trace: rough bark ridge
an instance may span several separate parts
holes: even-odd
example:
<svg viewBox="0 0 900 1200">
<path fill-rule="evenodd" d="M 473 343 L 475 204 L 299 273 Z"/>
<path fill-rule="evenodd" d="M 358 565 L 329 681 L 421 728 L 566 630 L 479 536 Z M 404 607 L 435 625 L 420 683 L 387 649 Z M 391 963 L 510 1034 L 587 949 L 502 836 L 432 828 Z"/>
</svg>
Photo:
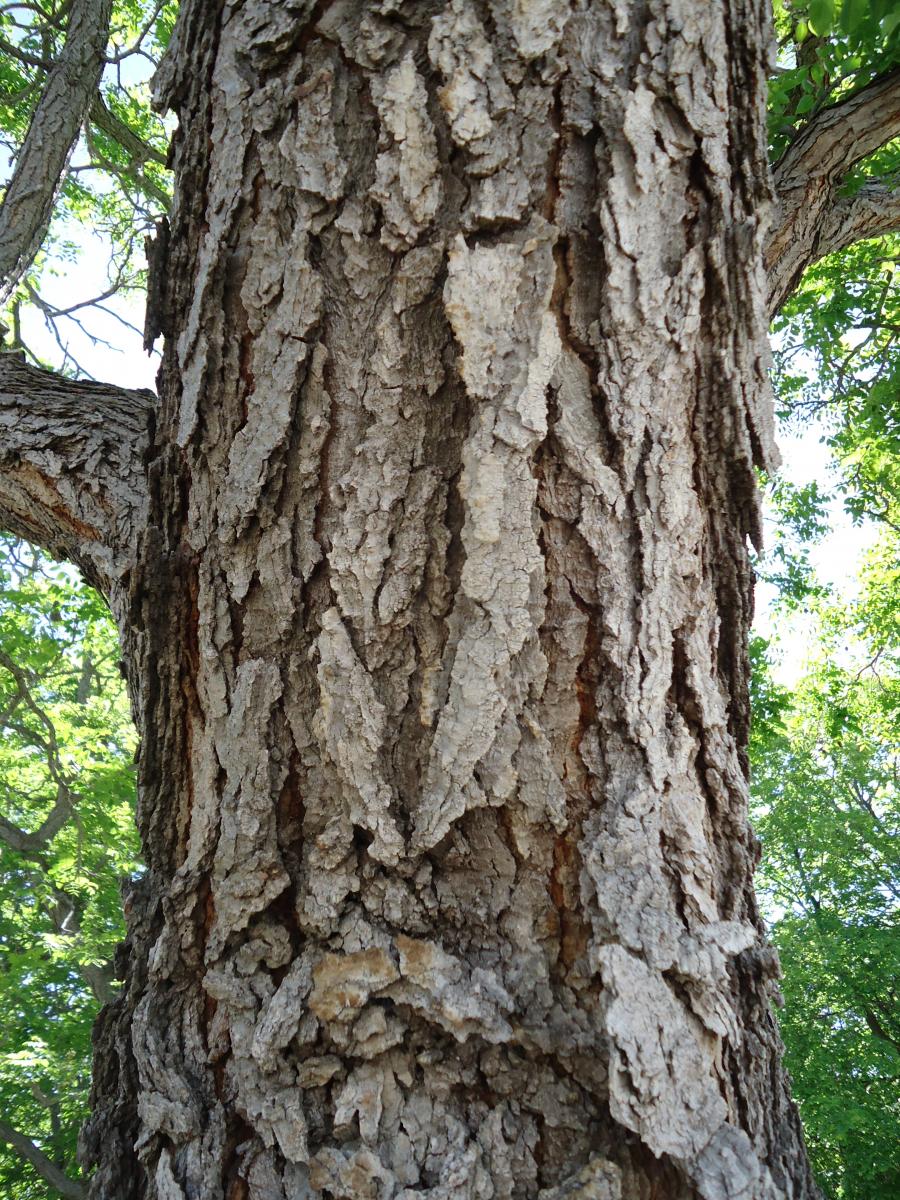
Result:
<svg viewBox="0 0 900 1200">
<path fill-rule="evenodd" d="M 123 618 L 129 573 L 135 562 L 135 537 L 148 521 L 144 457 L 156 398 L 150 392 L 128 390 L 92 382 L 67 380 L 25 364 L 16 354 L 0 354 L 0 509 L 4 527 L 79 565 L 90 582 L 108 597 L 116 614 Z"/>
<path fill-rule="evenodd" d="M 158 87 L 179 116 L 176 195 L 164 276 L 161 408 L 149 453 L 149 515 L 121 624 L 142 741 L 139 817 L 149 873 L 128 899 L 130 941 L 125 997 L 100 1021 L 94 1115 L 84 1138 L 95 1200 L 284 1200 L 315 1195 L 352 1198 L 769 1198 L 813 1195 L 769 1007 L 775 964 L 763 944 L 750 883 L 757 850 L 746 820 L 746 634 L 752 595 L 744 539 L 757 528 L 752 465 L 770 453 L 761 247 L 768 200 L 762 126 L 765 5 L 759 0 L 337 2 L 186 0 Z"/>
</svg>

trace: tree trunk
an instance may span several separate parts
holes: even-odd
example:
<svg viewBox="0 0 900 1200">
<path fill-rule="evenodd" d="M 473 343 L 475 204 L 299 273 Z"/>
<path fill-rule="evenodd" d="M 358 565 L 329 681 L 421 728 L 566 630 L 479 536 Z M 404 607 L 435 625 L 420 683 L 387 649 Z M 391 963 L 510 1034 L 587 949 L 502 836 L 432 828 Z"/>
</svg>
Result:
<svg viewBox="0 0 900 1200">
<path fill-rule="evenodd" d="M 165 356 L 148 454 L 149 514 L 115 598 L 141 738 L 139 815 L 148 872 L 130 893 L 125 995 L 99 1022 L 93 1116 L 84 1138 L 94 1200 L 245 1200 L 578 1197 L 614 1200 L 813 1196 L 770 1007 L 778 963 L 764 942 L 750 881 L 758 850 L 746 819 L 747 635 L 753 586 L 744 541 L 759 528 L 753 468 L 771 453 L 762 254 L 770 196 L 762 132 L 767 31 L 763 0 L 489 0 L 185 1 L 158 89 L 177 113 L 176 196 L 167 249 L 155 256 Z"/>
</svg>

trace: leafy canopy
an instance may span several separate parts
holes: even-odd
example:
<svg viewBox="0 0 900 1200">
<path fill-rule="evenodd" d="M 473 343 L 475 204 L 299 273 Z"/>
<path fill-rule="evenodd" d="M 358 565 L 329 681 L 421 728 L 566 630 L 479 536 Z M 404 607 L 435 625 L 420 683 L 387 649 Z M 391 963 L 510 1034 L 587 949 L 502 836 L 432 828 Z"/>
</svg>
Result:
<svg viewBox="0 0 900 1200">
<path fill-rule="evenodd" d="M 113 954 L 122 933 L 120 884 L 139 869 L 137 839 L 133 819 L 135 737 L 118 664 L 118 640 L 103 600 L 68 568 L 53 564 L 39 553 L 6 537 L 0 539 L 0 1112 L 2 1120 L 40 1143 L 46 1154 L 75 1176 L 75 1142 L 84 1115 L 90 1076 L 90 1030 L 100 1002 L 114 995 Z M 0 1195 L 21 1197 L 53 1195 L 26 1164 L 0 1141 Z"/>
<path fill-rule="evenodd" d="M 782 1031 L 814 1168 L 826 1196 L 842 1200 L 886 1200 L 900 1193 L 900 1152 L 897 1140 L 900 1087 L 900 854 L 900 510 L 900 274 L 900 237 L 890 236 L 856 244 L 809 269 L 773 324 L 775 394 L 783 429 L 823 440 L 832 462 L 828 477 L 798 488 L 782 478 L 765 481 L 774 530 L 759 573 L 776 591 L 782 613 L 803 613 L 814 640 L 804 673 L 792 688 L 778 682 L 773 666 L 778 647 L 754 641 L 752 762 L 754 815 L 764 852 L 757 880 L 763 908 L 784 966 Z M 774 159 L 821 109 L 870 82 L 900 62 L 900 8 L 895 0 L 834 3 L 776 4 L 780 70 L 771 82 L 770 135 Z M 816 550 L 839 514 L 872 543 L 861 557 L 857 588 L 845 595 L 822 582 L 813 566 Z M 845 182 L 849 194 L 871 178 L 897 184 L 900 144 L 895 140 L 858 165 Z"/>
</svg>

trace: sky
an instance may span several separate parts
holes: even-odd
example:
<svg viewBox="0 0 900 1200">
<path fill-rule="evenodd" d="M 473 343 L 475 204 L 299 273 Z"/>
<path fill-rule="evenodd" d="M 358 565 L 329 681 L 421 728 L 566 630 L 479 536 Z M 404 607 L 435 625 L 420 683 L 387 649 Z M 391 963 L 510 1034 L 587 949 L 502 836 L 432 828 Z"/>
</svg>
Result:
<svg viewBox="0 0 900 1200">
<path fill-rule="evenodd" d="M 854 524 L 837 495 L 828 503 L 829 531 L 810 551 L 809 559 L 819 581 L 834 590 L 837 598 L 849 600 L 857 595 L 859 574 L 862 558 L 878 536 L 878 528 L 869 520 Z M 759 581 L 756 591 L 755 632 L 777 642 L 773 674 L 778 682 L 789 687 L 794 685 L 804 672 L 805 665 L 818 649 L 814 620 L 808 613 L 787 614 L 776 606 L 777 593 L 773 585 Z M 836 481 L 835 466 L 829 449 L 825 443 L 826 429 L 814 421 L 800 433 L 779 429 L 778 443 L 782 458 L 780 474 L 798 487 L 815 481 L 826 493 Z M 768 544 L 772 543 L 776 517 L 767 508 L 764 531 Z"/>
<path fill-rule="evenodd" d="M 124 387 L 155 389 L 155 378 L 159 363 L 159 352 L 150 355 L 141 348 L 144 311 L 143 295 L 129 297 L 115 296 L 104 302 L 105 313 L 94 308 L 76 313 L 89 336 L 73 320 L 64 318 L 57 322 L 61 340 L 86 373 L 97 379 Z M 61 308 L 101 294 L 108 286 L 107 266 L 108 244 L 105 239 L 86 231 L 80 226 L 70 225 L 59 231 L 77 245 L 80 251 L 74 263 L 57 262 L 58 276 L 46 271 L 41 280 L 41 294 L 46 301 Z M 49 325 L 35 309 L 30 306 L 22 311 L 22 338 L 26 345 L 43 360 L 55 366 L 62 362 L 63 354 Z"/>
</svg>

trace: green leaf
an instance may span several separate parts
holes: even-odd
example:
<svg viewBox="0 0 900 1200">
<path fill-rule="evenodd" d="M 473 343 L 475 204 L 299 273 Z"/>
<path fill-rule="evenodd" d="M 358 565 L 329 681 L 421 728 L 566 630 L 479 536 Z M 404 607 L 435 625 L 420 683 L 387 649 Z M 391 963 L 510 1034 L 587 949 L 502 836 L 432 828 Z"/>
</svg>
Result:
<svg viewBox="0 0 900 1200">
<path fill-rule="evenodd" d="M 835 5 L 834 0 L 810 0 L 809 9 L 809 25 L 813 32 L 819 36 L 823 37 L 828 35 L 833 27 L 835 14 Z"/>
<path fill-rule="evenodd" d="M 851 33 L 866 22 L 871 14 L 870 0 L 842 0 L 840 25 L 844 32 Z"/>
</svg>

